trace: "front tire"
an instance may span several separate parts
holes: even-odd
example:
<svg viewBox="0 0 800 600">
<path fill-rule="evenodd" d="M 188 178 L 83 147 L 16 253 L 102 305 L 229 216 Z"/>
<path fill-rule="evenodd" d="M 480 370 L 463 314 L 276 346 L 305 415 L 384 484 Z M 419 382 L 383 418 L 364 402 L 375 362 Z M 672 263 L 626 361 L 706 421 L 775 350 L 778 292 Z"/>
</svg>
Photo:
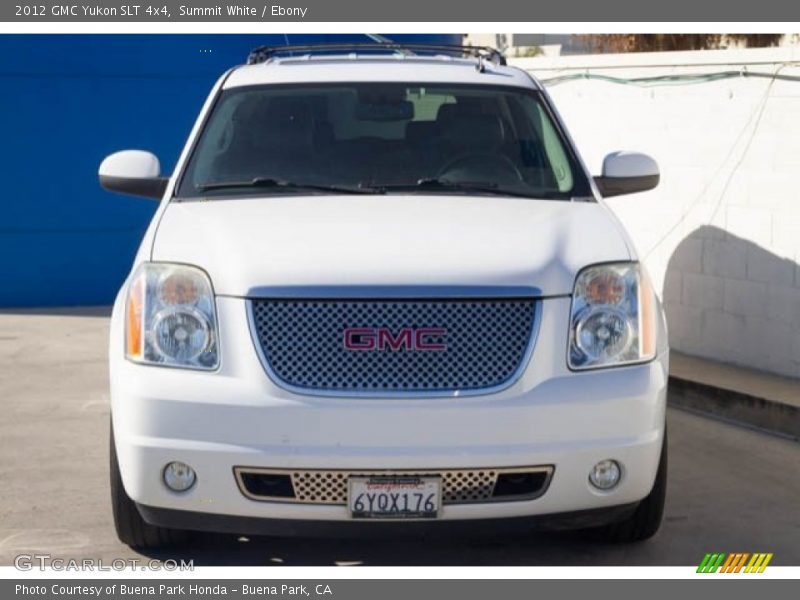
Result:
<svg viewBox="0 0 800 600">
<path fill-rule="evenodd" d="M 653 488 L 649 494 L 639 504 L 634 512 L 624 520 L 604 526 L 596 531 L 600 539 L 614 543 L 627 543 L 643 541 L 653 536 L 658 530 L 661 524 L 664 511 L 667 482 L 667 470 L 668 456 L 667 433 L 665 428 L 660 459 Z"/>
<path fill-rule="evenodd" d="M 185 542 L 188 538 L 188 532 L 180 530 L 170 529 L 151 525 L 144 521 L 132 499 L 128 496 L 124 488 L 120 473 L 115 447 L 113 425 L 110 431 L 110 481 L 112 510 L 116 532 L 118 537 L 121 542 L 135 549 L 155 549 L 178 545 Z"/>
</svg>

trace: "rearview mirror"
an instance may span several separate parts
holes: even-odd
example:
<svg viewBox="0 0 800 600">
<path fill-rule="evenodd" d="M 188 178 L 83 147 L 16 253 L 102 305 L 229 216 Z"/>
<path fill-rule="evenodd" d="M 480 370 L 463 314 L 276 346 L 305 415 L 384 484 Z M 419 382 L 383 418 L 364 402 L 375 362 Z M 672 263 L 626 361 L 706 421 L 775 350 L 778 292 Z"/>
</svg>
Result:
<svg viewBox="0 0 800 600">
<path fill-rule="evenodd" d="M 655 160 L 646 154 L 631 152 L 619 151 L 607 155 L 603 162 L 602 175 L 594 178 L 596 184 L 603 198 L 646 191 L 654 188 L 658 185 L 660 177 L 659 169 Z"/>
<path fill-rule="evenodd" d="M 390 122 L 395 121 L 407 121 L 413 119 L 414 115 L 414 107 L 413 102 L 403 101 L 397 102 L 381 102 L 371 103 L 361 102 L 356 107 L 356 116 L 359 120 L 370 121 Z"/>
<path fill-rule="evenodd" d="M 107 156 L 100 165 L 98 174 L 100 186 L 109 191 L 157 199 L 162 198 L 167 186 L 168 178 L 160 176 L 160 164 L 158 158 L 150 152 L 138 150 L 124 150 Z"/>
</svg>

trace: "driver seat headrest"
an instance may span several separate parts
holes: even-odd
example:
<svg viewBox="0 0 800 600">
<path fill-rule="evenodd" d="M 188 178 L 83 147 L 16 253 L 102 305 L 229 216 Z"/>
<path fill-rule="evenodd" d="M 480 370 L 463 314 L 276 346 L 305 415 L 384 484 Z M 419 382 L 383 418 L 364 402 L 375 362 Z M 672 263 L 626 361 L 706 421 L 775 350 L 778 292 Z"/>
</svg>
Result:
<svg viewBox="0 0 800 600">
<path fill-rule="evenodd" d="M 473 115 L 460 117 L 451 121 L 445 126 L 444 137 L 447 142 L 466 151 L 472 150 L 477 153 L 495 151 L 504 143 L 504 130 L 502 120 L 497 115 Z"/>
</svg>

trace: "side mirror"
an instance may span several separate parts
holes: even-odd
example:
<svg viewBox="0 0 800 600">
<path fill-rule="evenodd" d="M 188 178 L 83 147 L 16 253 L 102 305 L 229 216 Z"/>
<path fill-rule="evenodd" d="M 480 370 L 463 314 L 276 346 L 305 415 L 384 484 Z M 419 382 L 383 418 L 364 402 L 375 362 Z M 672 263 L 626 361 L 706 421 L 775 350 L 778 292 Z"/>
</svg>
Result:
<svg viewBox="0 0 800 600">
<path fill-rule="evenodd" d="M 150 152 L 138 150 L 124 150 L 107 156 L 100 165 L 98 174 L 100 186 L 109 191 L 161 200 L 167 187 L 168 178 L 160 176 L 160 164 L 158 158 Z"/>
<path fill-rule="evenodd" d="M 658 185 L 660 177 L 658 165 L 654 159 L 643 153 L 619 151 L 607 155 L 603 162 L 602 175 L 594 178 L 596 184 L 603 198 L 646 191 L 654 188 Z"/>
</svg>

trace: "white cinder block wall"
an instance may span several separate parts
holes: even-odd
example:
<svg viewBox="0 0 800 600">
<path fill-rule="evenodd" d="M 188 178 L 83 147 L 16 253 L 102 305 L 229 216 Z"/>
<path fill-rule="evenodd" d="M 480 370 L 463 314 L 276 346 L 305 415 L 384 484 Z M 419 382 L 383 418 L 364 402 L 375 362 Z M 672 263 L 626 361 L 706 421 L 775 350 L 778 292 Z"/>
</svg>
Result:
<svg viewBox="0 0 800 600">
<path fill-rule="evenodd" d="M 646 87 L 586 79 L 547 85 L 590 170 L 598 174 L 604 154 L 617 149 L 639 150 L 655 156 L 662 170 L 661 185 L 651 193 L 608 199 L 608 204 L 629 230 L 666 304 L 672 348 L 691 354 L 789 376 L 800 377 L 800 82 L 741 77 L 714 82 Z M 583 72 L 625 78 L 747 70 L 753 72 L 800 76 L 800 51 L 796 48 L 589 56 L 509 60 L 543 79 Z"/>
</svg>

